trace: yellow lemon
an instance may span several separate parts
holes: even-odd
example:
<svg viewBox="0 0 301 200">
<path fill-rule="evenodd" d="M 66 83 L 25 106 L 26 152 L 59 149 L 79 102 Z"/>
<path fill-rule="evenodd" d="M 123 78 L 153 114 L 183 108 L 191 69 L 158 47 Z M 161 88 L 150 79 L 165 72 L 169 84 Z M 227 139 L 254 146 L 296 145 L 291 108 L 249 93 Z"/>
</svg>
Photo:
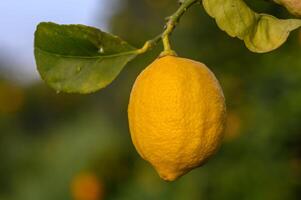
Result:
<svg viewBox="0 0 301 200">
<path fill-rule="evenodd" d="M 159 174 L 161 178 L 167 181 L 172 181 L 185 174 L 192 169 L 204 164 L 207 159 L 215 153 L 220 145 L 223 133 L 225 118 L 225 99 L 221 88 L 213 73 L 203 64 L 195 61 L 174 56 L 165 56 L 156 60 L 145 69 L 138 77 L 133 87 L 130 98 L 128 110 L 129 124 L 132 140 L 136 149 L 141 156 L 152 164 Z"/>
</svg>

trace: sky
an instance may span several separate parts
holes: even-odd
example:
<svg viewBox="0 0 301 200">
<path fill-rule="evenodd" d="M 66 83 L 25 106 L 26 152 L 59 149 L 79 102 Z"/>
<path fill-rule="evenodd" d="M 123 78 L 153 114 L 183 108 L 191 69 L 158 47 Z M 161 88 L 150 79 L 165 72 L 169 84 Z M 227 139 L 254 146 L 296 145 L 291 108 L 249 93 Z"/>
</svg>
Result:
<svg viewBox="0 0 301 200">
<path fill-rule="evenodd" d="M 111 13 L 109 8 L 114 0 L 0 0 L 0 59 L 10 59 L 8 63 L 14 63 L 6 65 L 6 71 L 9 71 L 13 78 L 19 81 L 28 82 L 39 80 L 38 74 L 36 70 L 33 53 L 33 48 L 34 32 L 38 23 L 44 21 L 50 21 L 62 24 L 84 24 L 98 27 L 105 31 L 108 29 L 106 21 L 110 13 Z"/>
</svg>

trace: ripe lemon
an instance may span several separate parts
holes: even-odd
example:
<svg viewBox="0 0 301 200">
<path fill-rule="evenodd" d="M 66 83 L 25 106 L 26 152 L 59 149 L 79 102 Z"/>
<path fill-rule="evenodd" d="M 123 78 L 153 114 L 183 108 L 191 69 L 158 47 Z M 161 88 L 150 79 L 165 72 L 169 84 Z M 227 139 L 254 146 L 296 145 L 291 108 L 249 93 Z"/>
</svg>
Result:
<svg viewBox="0 0 301 200">
<path fill-rule="evenodd" d="M 158 172 L 161 178 L 167 181 L 172 181 L 201 165 L 212 155 L 216 152 L 221 142 L 223 133 L 225 118 L 225 99 L 221 88 L 213 73 L 203 64 L 195 61 L 174 56 L 165 56 L 156 60 L 145 69 L 138 77 L 133 87 L 130 98 L 128 110 L 129 124 L 132 140 L 135 147 L 141 157 L 150 162 Z"/>
</svg>

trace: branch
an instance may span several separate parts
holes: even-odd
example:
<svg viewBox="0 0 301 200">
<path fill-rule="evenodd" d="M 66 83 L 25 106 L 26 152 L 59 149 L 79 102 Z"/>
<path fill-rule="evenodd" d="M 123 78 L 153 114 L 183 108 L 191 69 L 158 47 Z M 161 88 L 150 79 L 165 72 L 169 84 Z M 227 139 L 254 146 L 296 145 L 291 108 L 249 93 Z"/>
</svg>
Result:
<svg viewBox="0 0 301 200">
<path fill-rule="evenodd" d="M 176 54 L 171 48 L 169 37 L 172 33 L 176 26 L 180 20 L 180 19 L 190 6 L 199 1 L 200 0 L 183 0 L 180 2 L 180 6 L 176 12 L 167 18 L 167 22 L 165 26 L 165 29 L 162 34 L 158 35 L 158 36 L 151 40 L 148 40 L 141 49 L 138 49 L 138 54 L 141 54 L 146 52 L 151 49 L 161 40 L 162 40 L 164 48 L 164 50 L 161 54 L 161 56 L 170 55 L 176 55 Z"/>
</svg>

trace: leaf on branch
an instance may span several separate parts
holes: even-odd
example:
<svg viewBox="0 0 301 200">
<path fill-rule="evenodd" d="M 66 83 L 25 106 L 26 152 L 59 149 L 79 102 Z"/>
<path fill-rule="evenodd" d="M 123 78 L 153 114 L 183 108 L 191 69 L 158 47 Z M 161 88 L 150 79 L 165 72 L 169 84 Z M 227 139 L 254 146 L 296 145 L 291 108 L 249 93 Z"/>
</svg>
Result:
<svg viewBox="0 0 301 200">
<path fill-rule="evenodd" d="M 44 22 L 39 24 L 35 33 L 34 50 L 37 67 L 40 74 L 43 80 L 58 92 L 77 93 L 91 93 L 105 87 L 113 81 L 118 75 L 125 65 L 137 55 L 136 49 L 116 36 L 103 32 L 100 30 L 92 27 L 81 25 L 60 25 L 48 22 Z"/>
<path fill-rule="evenodd" d="M 297 16 L 301 17 L 301 1 L 299 0 L 275 0 L 273 1 L 283 6 L 291 13 L 296 16 Z"/>
<path fill-rule="evenodd" d="M 300 27 L 301 25 L 301 20 L 297 19 L 279 19 L 273 16 L 265 14 L 259 14 L 250 9 L 243 0 L 203 0 L 203 4 L 206 11 L 209 15 L 215 19 L 219 28 L 223 30 L 233 37 L 237 37 L 242 40 L 244 40 L 245 44 L 249 50 L 258 53 L 262 53 L 271 51 L 278 48 L 286 41 L 288 37 L 290 32 Z"/>
</svg>

